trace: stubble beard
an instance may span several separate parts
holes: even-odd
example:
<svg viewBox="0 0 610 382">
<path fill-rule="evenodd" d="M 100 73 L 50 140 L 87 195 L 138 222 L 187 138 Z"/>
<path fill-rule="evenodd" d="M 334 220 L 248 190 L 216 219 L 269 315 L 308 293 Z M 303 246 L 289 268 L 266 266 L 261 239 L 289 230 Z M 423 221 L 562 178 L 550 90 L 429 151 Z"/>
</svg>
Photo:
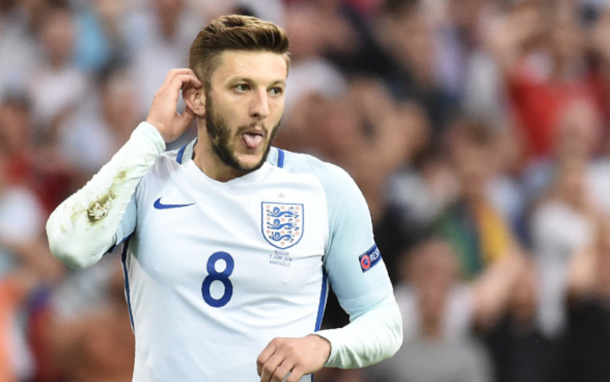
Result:
<svg viewBox="0 0 610 382">
<path fill-rule="evenodd" d="M 269 137 L 264 144 L 266 145 L 264 152 L 259 162 L 254 165 L 249 167 L 242 164 L 237 157 L 233 145 L 234 137 L 239 136 L 245 131 L 253 127 L 253 125 L 240 126 L 234 136 L 233 135 L 224 120 L 214 112 L 214 108 L 210 98 L 208 95 L 206 105 L 206 129 L 214 152 L 221 162 L 233 169 L 241 173 L 246 174 L 257 170 L 262 167 L 266 160 L 271 148 L 271 144 L 279 128 L 280 122 L 274 126 L 270 133 Z"/>
</svg>

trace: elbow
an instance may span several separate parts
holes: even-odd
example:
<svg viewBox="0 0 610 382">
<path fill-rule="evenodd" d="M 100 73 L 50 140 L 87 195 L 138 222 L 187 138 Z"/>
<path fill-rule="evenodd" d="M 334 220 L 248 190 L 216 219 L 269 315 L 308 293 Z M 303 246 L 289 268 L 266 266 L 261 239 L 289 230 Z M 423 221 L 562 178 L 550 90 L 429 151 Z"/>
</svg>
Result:
<svg viewBox="0 0 610 382">
<path fill-rule="evenodd" d="M 64 264 L 73 269 L 78 270 L 86 268 L 94 264 L 100 259 L 102 255 L 94 253 L 83 253 L 80 251 L 75 250 L 71 248 L 59 238 L 52 239 L 49 235 L 49 245 L 51 253 Z"/>
<path fill-rule="evenodd" d="M 73 269 L 78 270 L 86 268 L 92 265 L 99 260 L 99 257 L 90 255 L 86 255 L 78 254 L 74 251 L 70 251 L 67 246 L 57 240 L 49 240 L 50 248 L 52 254 L 63 263 L 67 266 Z"/>
<path fill-rule="evenodd" d="M 93 250 L 84 246 L 79 244 L 87 242 L 86 238 L 79 238 L 76 232 L 69 234 L 58 228 L 51 217 L 47 223 L 46 229 L 48 238 L 49 248 L 52 254 L 63 263 L 69 267 L 77 270 L 89 267 L 98 261 L 106 251 Z"/>
</svg>

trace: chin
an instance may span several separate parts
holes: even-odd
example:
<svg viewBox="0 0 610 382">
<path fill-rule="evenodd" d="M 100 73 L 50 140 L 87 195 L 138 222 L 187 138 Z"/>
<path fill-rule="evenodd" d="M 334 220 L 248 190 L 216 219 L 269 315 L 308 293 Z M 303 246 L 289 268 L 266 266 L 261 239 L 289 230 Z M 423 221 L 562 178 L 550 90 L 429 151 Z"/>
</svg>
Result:
<svg viewBox="0 0 610 382">
<path fill-rule="evenodd" d="M 261 167 L 265 160 L 261 157 L 256 158 L 258 159 L 246 160 L 239 160 L 239 164 L 241 168 L 245 171 L 253 171 Z"/>
<path fill-rule="evenodd" d="M 264 153 L 257 154 L 245 154 L 239 155 L 235 157 L 236 161 L 241 169 L 248 172 L 253 171 L 261 167 L 265 160 L 266 159 Z"/>
</svg>

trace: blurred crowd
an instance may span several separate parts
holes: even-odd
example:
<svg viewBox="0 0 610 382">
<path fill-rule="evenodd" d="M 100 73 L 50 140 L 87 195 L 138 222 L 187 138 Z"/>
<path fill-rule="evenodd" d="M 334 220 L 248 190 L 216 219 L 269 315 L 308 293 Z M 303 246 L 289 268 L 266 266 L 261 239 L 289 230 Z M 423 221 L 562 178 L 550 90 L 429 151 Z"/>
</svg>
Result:
<svg viewBox="0 0 610 382">
<path fill-rule="evenodd" d="M 610 382 L 610 53 L 610 1 L 597 0 L 0 0 L 0 382 L 127 382 L 132 379 L 134 343 L 123 293 L 123 273 L 118 249 L 88 270 L 74 272 L 58 263 L 49 251 L 43 227 L 49 214 L 62 200 L 79 188 L 116 152 L 146 115 L 155 92 L 170 68 L 186 66 L 189 43 L 209 20 L 225 13 L 251 14 L 285 27 L 291 39 L 292 62 L 286 92 L 286 109 L 275 145 L 288 150 L 310 153 L 345 168 L 357 182 L 369 203 L 378 245 L 387 266 L 404 319 L 405 342 L 396 356 L 368 369 L 347 371 L 324 369 L 315 377 L 318 382 Z M 348 319 L 331 297 L 324 321 L 325 328 L 344 325 Z M 179 148 L 197 135 L 193 126 L 167 149 Z"/>
</svg>

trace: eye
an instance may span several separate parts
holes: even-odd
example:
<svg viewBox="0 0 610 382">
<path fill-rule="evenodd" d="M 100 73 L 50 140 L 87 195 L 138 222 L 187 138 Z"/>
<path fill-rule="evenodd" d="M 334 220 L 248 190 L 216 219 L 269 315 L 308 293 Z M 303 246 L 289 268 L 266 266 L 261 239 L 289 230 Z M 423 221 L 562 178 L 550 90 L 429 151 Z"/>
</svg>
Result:
<svg viewBox="0 0 610 382">
<path fill-rule="evenodd" d="M 275 96 L 278 96 L 282 94 L 284 90 L 283 88 L 279 87 L 274 87 L 270 89 L 270 93 Z"/>
<path fill-rule="evenodd" d="M 234 86 L 234 89 L 238 92 L 246 92 L 250 89 L 249 85 L 245 84 L 238 84 Z"/>
</svg>

